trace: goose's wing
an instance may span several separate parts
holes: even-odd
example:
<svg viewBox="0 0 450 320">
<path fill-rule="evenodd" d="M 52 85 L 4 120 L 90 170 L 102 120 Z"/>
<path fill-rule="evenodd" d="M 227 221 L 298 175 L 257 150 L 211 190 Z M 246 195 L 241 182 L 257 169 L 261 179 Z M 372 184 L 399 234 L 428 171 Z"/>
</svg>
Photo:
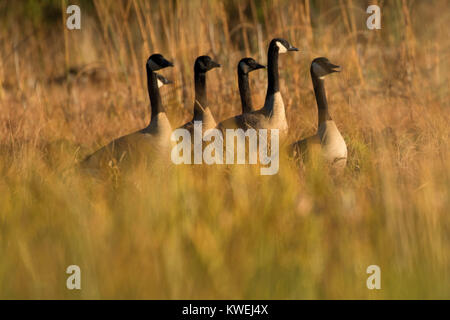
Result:
<svg viewBox="0 0 450 320">
<path fill-rule="evenodd" d="M 318 135 L 314 135 L 307 138 L 298 141 L 290 145 L 289 150 L 289 155 L 295 159 L 300 160 L 306 161 L 311 155 L 311 154 L 317 152 L 315 151 L 320 151 L 321 145 L 320 137 Z"/>
<path fill-rule="evenodd" d="M 226 129 L 241 129 L 246 130 L 251 128 L 256 129 L 265 128 L 265 124 L 267 121 L 265 114 L 262 111 L 259 110 L 248 113 L 245 113 L 225 120 L 219 123 L 217 128 L 223 131 Z"/>
<path fill-rule="evenodd" d="M 82 168 L 97 168 L 107 166 L 115 166 L 130 160 L 130 157 L 136 154 L 136 152 L 145 152 L 146 150 L 143 146 L 149 144 L 149 135 L 141 132 L 135 132 L 116 139 L 87 157 L 82 163 Z"/>
</svg>

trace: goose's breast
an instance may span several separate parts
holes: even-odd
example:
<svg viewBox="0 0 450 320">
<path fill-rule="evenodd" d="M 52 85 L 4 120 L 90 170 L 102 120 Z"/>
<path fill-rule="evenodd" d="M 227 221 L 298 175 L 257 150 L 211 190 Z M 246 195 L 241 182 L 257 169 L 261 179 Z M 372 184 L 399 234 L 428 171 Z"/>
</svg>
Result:
<svg viewBox="0 0 450 320">
<path fill-rule="evenodd" d="M 325 159 L 330 162 L 333 163 L 347 158 L 347 149 L 346 144 L 343 138 L 334 122 L 335 121 L 327 121 L 319 126 L 318 134 L 321 140 L 322 149 L 322 153 Z"/>
<path fill-rule="evenodd" d="M 265 108 L 271 110 L 271 114 L 269 116 L 268 122 L 265 126 L 272 129 L 279 129 L 281 134 L 286 134 L 288 130 L 288 126 L 285 111 L 285 106 L 280 92 L 277 92 L 267 100 Z"/>
<path fill-rule="evenodd" d="M 217 124 L 209 108 L 207 108 L 204 112 L 202 120 L 203 127 L 203 131 L 215 128 Z"/>
<path fill-rule="evenodd" d="M 172 132 L 172 128 L 166 114 L 164 113 L 160 113 L 154 117 L 151 122 L 146 133 L 150 134 L 154 140 L 155 139 L 170 140 L 170 136 Z"/>
</svg>

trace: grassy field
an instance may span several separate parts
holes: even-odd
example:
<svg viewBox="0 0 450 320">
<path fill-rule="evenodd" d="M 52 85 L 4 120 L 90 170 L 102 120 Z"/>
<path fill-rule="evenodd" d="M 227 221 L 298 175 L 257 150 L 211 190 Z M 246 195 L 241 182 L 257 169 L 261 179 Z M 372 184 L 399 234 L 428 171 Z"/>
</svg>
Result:
<svg viewBox="0 0 450 320">
<path fill-rule="evenodd" d="M 47 0 L 38 5 L 33 1 L 0 3 L 0 299 L 86 299 L 91 298 L 186 299 L 239 298 L 250 299 L 379 299 L 450 298 L 450 223 L 449 66 L 448 1 L 377 1 L 382 9 L 382 30 L 366 29 L 368 1 L 283 0 L 213 1 L 81 1 L 82 30 L 67 31 L 63 14 L 67 2 Z M 281 90 L 285 103 L 290 131 L 288 141 L 294 141 L 316 132 L 317 113 L 308 66 L 314 57 L 325 56 L 344 69 L 326 79 L 330 111 L 346 141 L 349 152 L 348 165 L 342 176 L 333 177 L 320 168 L 306 170 L 287 159 L 282 159 L 278 175 L 261 177 L 256 167 L 178 167 L 152 172 L 110 170 L 110 179 L 101 181 L 82 176 L 74 167 L 83 157 L 115 138 L 144 127 L 150 119 L 144 64 L 150 53 L 161 52 L 176 65 L 161 72 L 175 83 L 160 90 L 173 128 L 191 118 L 193 103 L 193 62 L 197 55 L 209 54 L 223 66 L 208 75 L 208 97 L 216 121 L 240 113 L 236 66 L 240 58 L 249 55 L 265 65 L 267 45 L 274 36 L 286 38 L 301 51 L 280 57 Z M 262 70 L 250 74 L 254 106 L 263 106 L 267 77 Z M 66 267 L 79 264 L 82 273 L 81 290 L 66 290 Z M 366 267 L 377 264 L 381 269 L 381 290 L 366 289 Z"/>
</svg>

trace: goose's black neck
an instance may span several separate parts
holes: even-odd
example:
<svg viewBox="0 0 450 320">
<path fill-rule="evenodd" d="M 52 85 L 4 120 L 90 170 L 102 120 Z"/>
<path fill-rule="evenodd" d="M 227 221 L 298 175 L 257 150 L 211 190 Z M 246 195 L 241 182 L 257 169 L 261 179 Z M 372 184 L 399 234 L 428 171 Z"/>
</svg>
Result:
<svg viewBox="0 0 450 320">
<path fill-rule="evenodd" d="M 279 54 L 278 49 L 276 42 L 272 42 L 269 47 L 268 54 L 268 68 L 267 66 L 268 74 L 268 85 L 266 99 L 271 95 L 272 95 L 279 91 L 279 81 L 278 62 L 278 58 Z"/>
<path fill-rule="evenodd" d="M 254 110 L 253 108 L 251 96 L 250 91 L 248 74 L 245 74 L 239 67 L 238 69 L 238 79 L 239 89 L 242 107 L 242 113 L 246 113 L 250 112 Z"/>
<path fill-rule="evenodd" d="M 162 102 L 158 86 L 158 81 L 156 73 L 151 70 L 147 67 L 147 73 L 148 91 L 150 99 L 151 109 L 151 117 L 152 119 L 157 115 L 162 112 L 165 112 Z"/>
<path fill-rule="evenodd" d="M 324 80 L 318 77 L 311 71 L 312 80 L 318 109 L 318 123 L 319 125 L 324 122 L 328 120 L 332 120 L 331 116 L 329 114 L 328 110 L 328 106 L 325 89 L 324 82 Z"/>
<path fill-rule="evenodd" d="M 195 121 L 198 117 L 202 115 L 204 110 L 207 108 L 206 81 L 206 73 L 201 71 L 195 70 L 194 74 L 195 88 L 195 92 L 194 115 L 194 119 Z"/>
</svg>

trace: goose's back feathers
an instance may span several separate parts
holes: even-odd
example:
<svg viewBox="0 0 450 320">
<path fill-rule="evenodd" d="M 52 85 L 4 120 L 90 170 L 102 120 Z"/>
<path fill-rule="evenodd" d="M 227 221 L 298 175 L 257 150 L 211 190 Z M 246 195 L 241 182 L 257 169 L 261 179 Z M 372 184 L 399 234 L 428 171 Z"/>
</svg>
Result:
<svg viewBox="0 0 450 320">
<path fill-rule="evenodd" d="M 268 118 L 265 114 L 263 110 L 254 111 L 232 117 L 221 122 L 218 124 L 217 128 L 221 130 L 230 129 L 238 129 L 240 128 L 246 130 L 251 128 L 256 129 L 265 128 L 268 124 Z"/>
<path fill-rule="evenodd" d="M 172 130 L 165 114 L 158 114 L 158 126 L 153 122 L 146 128 L 136 132 L 126 135 L 114 140 L 107 145 L 98 150 L 84 160 L 81 166 L 87 168 L 95 168 L 109 166 L 113 163 L 118 164 L 126 165 L 139 162 L 146 160 L 166 159 L 170 162 L 170 147 L 171 149 L 170 137 Z"/>
<path fill-rule="evenodd" d="M 223 131 L 226 129 L 236 129 L 240 128 L 246 130 L 251 128 L 256 130 L 261 129 L 280 129 L 280 137 L 286 135 L 288 128 L 284 107 L 284 103 L 279 92 L 270 97 L 263 108 L 258 110 L 242 114 L 236 116 L 220 122 L 217 128 Z"/>
</svg>

